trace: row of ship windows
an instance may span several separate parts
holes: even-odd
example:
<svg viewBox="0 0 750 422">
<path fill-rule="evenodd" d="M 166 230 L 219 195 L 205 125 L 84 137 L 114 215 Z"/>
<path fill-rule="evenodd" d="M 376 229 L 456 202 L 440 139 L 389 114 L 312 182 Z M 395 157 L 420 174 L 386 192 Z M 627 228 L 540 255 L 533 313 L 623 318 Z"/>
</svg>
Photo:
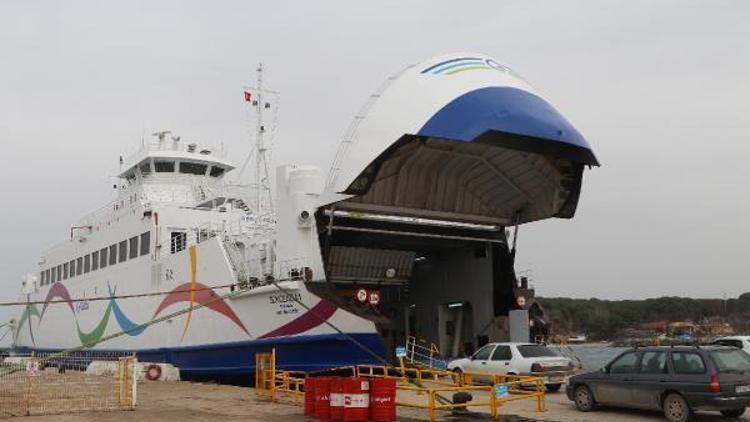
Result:
<svg viewBox="0 0 750 422">
<path fill-rule="evenodd" d="M 149 254 L 150 250 L 150 232 L 144 232 L 139 236 L 135 236 L 131 238 L 93 252 L 82 257 L 79 257 L 68 262 L 41 271 L 40 276 L 40 285 L 43 286 L 94 271 L 132 259 Z"/>
</svg>

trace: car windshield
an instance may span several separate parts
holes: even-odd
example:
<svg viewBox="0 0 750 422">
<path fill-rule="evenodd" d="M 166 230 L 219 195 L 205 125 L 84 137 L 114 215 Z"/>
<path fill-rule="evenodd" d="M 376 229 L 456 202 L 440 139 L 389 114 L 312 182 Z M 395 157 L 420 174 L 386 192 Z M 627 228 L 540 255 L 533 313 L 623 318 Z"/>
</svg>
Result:
<svg viewBox="0 0 750 422">
<path fill-rule="evenodd" d="M 517 347 L 521 355 L 526 358 L 543 357 L 558 357 L 559 355 L 552 350 L 545 346 L 541 345 L 521 345 Z"/>
<path fill-rule="evenodd" d="M 728 349 L 726 350 L 720 350 L 712 351 L 710 355 L 718 372 L 745 372 L 750 371 L 750 355 L 738 349 Z"/>
</svg>

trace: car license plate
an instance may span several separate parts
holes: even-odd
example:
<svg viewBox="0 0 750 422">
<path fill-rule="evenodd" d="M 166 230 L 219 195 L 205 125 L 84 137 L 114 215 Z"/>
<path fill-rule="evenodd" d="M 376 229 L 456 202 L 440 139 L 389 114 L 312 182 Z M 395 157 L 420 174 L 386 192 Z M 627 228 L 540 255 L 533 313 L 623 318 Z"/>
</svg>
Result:
<svg viewBox="0 0 750 422">
<path fill-rule="evenodd" d="M 548 383 L 562 383 L 564 380 L 564 378 L 560 376 L 550 376 L 552 377 L 548 377 Z"/>
<path fill-rule="evenodd" d="M 750 392 L 750 385 L 740 385 L 735 387 L 735 391 L 738 393 L 745 393 Z"/>
</svg>

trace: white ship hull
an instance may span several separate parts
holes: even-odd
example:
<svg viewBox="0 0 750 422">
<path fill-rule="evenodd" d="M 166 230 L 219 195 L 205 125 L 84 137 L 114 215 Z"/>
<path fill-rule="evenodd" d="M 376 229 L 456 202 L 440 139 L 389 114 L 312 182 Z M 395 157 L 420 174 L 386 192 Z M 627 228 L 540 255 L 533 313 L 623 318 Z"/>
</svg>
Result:
<svg viewBox="0 0 750 422">
<path fill-rule="evenodd" d="M 283 367 L 297 370 L 312 370 L 344 365 L 353 361 L 374 362 L 376 358 L 352 342 L 350 336 L 381 357 L 384 352 L 373 323 L 342 310 L 308 292 L 301 281 L 286 281 L 245 291 L 226 299 L 220 299 L 219 295 L 230 292 L 229 288 L 210 290 L 206 288 L 233 284 L 233 275 L 220 241 L 215 237 L 167 257 L 161 264 L 170 279 L 155 285 L 151 284 L 150 261 L 146 255 L 119 265 L 118 270 L 100 274 L 95 272 L 87 279 L 71 285 L 56 282 L 47 291 L 42 304 L 29 306 L 21 319 L 17 332 L 16 344 L 18 348 L 40 350 L 64 350 L 93 344 L 93 349 L 136 352 L 146 361 L 162 361 L 176 364 L 186 375 L 227 376 L 246 376 L 254 367 L 254 352 L 276 347 Z M 126 296 L 145 292 L 173 292 L 146 297 L 88 301 L 66 302 L 72 298 L 103 296 Z M 152 326 L 147 323 L 192 306 L 197 308 Z M 96 344 L 106 336 L 123 331 L 127 334 Z M 346 333 L 342 334 L 333 329 L 331 324 Z"/>
</svg>

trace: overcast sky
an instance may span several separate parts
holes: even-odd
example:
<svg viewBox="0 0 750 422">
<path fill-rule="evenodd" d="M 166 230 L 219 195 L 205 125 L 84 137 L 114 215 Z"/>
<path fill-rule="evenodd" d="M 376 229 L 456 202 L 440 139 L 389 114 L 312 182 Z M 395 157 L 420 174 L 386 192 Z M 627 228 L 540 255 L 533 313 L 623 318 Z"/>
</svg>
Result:
<svg viewBox="0 0 750 422">
<path fill-rule="evenodd" d="M 249 148 L 249 121 L 242 99 L 242 85 L 252 83 L 257 62 L 265 63 L 267 86 L 282 92 L 273 163 L 312 163 L 327 171 L 344 130 L 367 96 L 388 76 L 406 65 L 443 53 L 468 50 L 486 53 L 512 66 L 552 102 L 588 138 L 603 166 L 586 173 L 577 218 L 536 223 L 521 228 L 517 269 L 531 269 L 539 295 L 638 299 L 666 294 L 703 297 L 735 296 L 750 289 L 750 188 L 750 123 L 748 119 L 750 91 L 750 1 L 486 1 L 253 2 L 249 1 L 3 1 L 0 5 L 0 133 L 2 172 L 0 219 L 0 299 L 16 299 L 22 274 L 34 269 L 41 250 L 67 238 L 70 226 L 82 215 L 106 204 L 115 195 L 111 187 L 120 155 L 135 152 L 143 134 L 169 128 L 187 140 L 226 144 L 234 161 L 241 161 Z M 0 322 L 10 314 L 0 309 Z"/>
</svg>

